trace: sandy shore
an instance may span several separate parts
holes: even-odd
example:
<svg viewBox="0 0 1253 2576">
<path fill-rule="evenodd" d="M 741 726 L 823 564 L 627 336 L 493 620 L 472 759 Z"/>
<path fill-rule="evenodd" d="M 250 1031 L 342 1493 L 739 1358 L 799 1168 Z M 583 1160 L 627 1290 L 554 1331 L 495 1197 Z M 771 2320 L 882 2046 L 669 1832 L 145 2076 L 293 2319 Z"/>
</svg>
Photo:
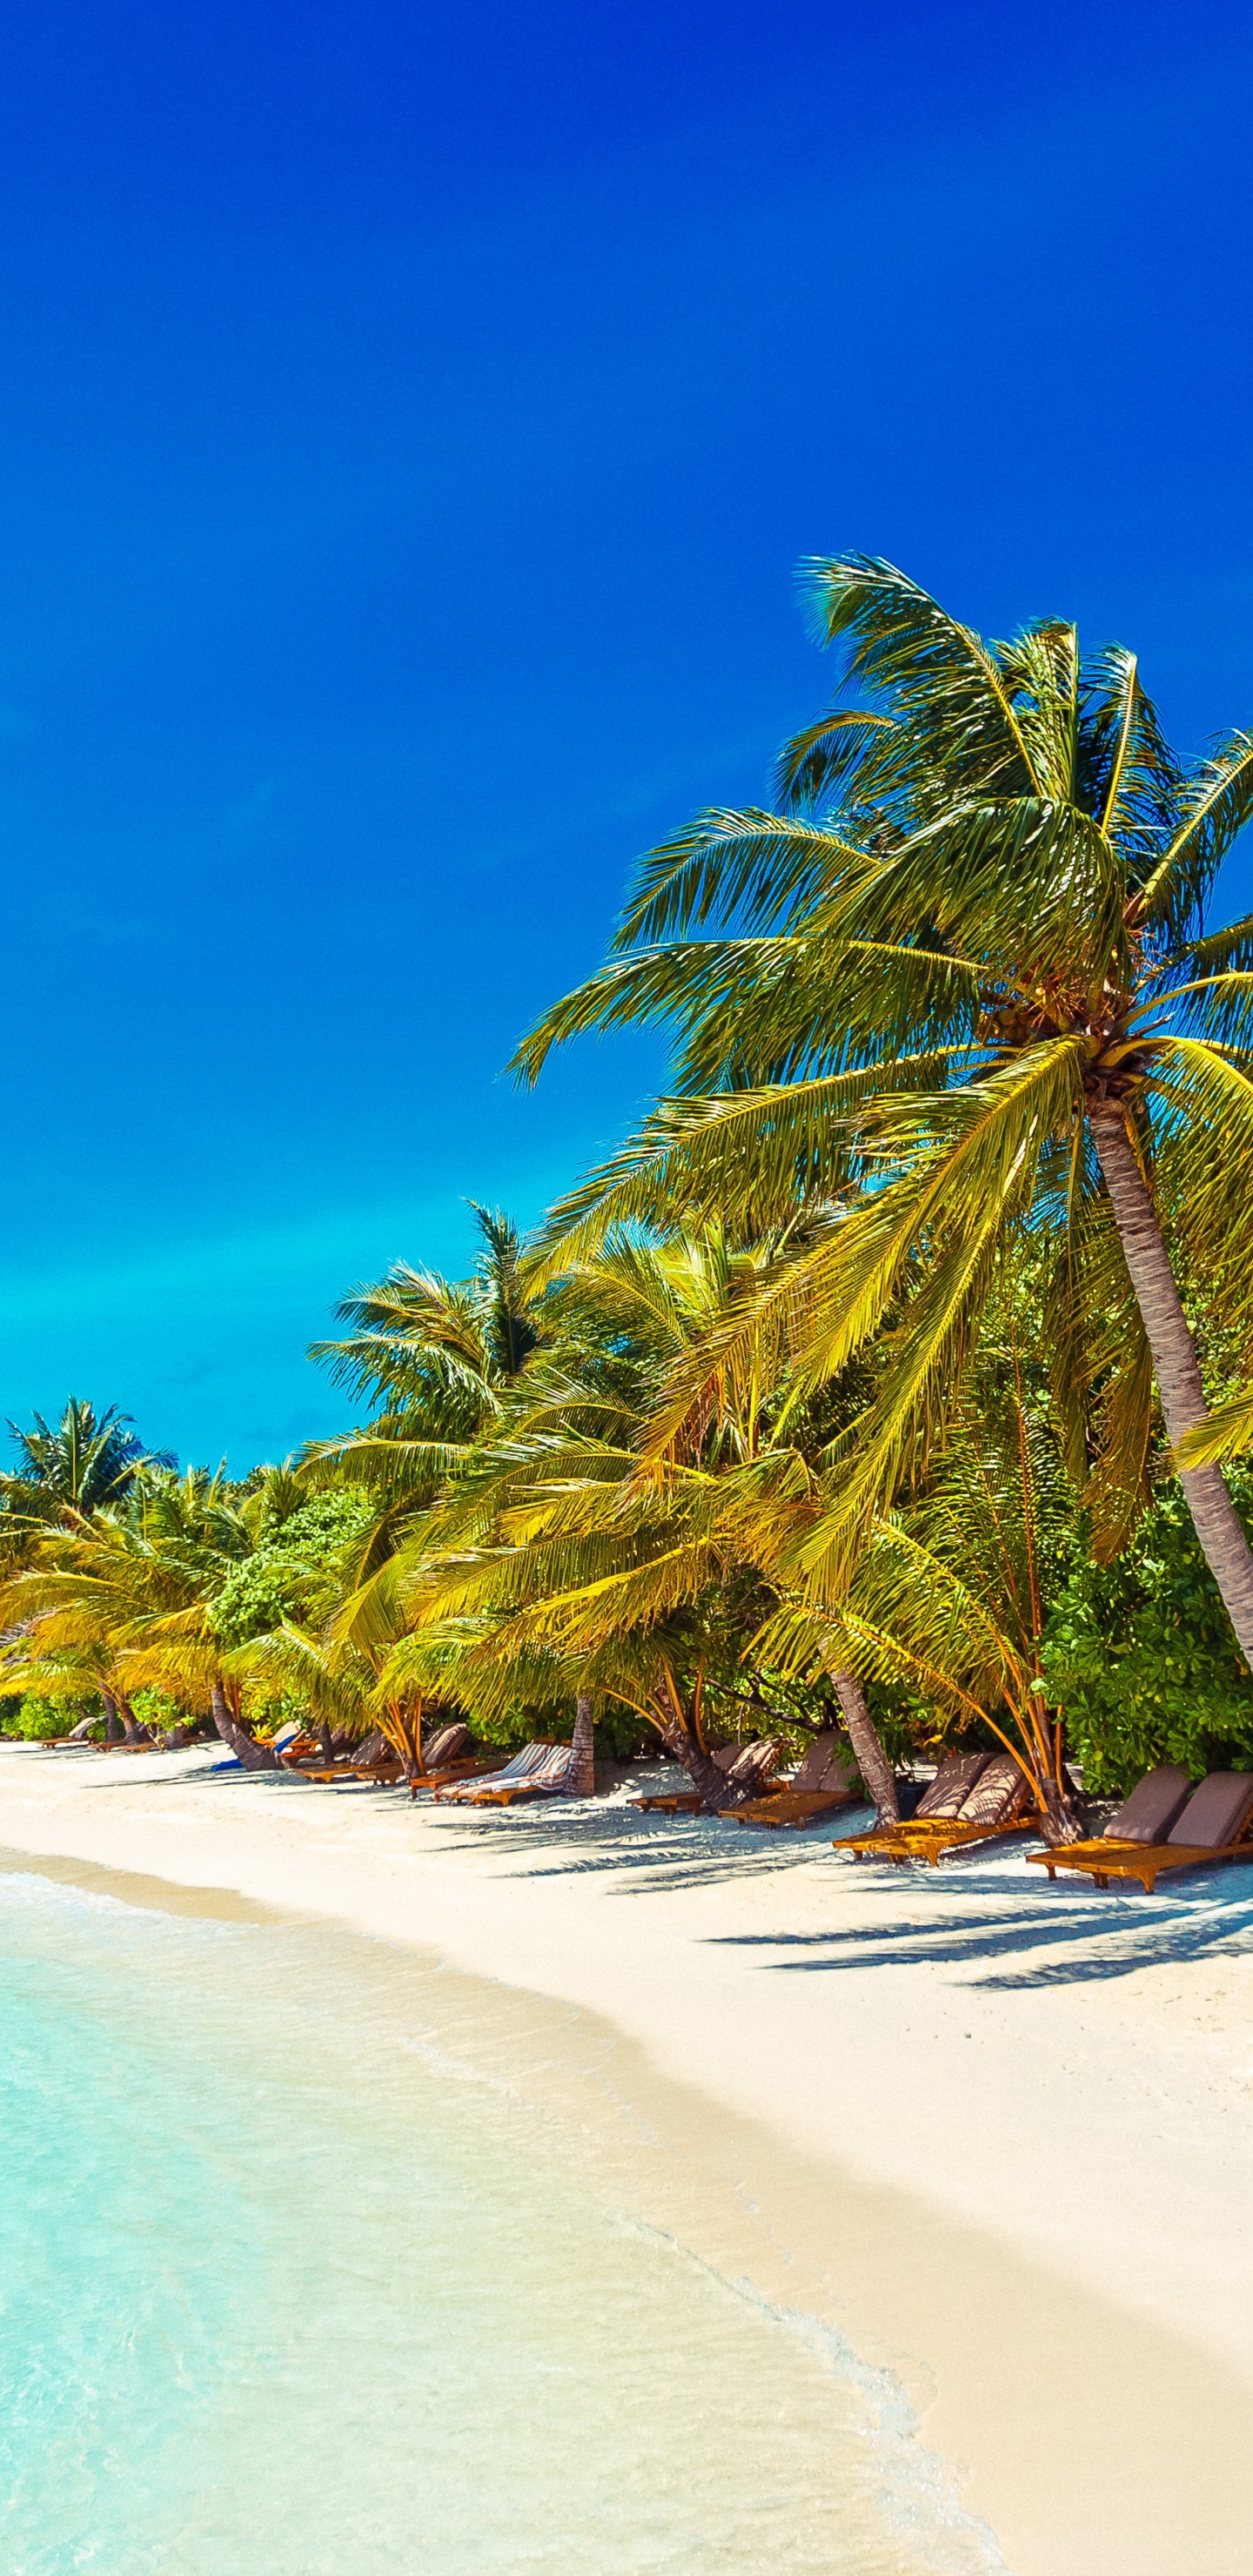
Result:
<svg viewBox="0 0 1253 2576">
<path fill-rule="evenodd" d="M 760 2288 L 835 2325 L 863 2359 L 898 2375 L 921 2413 L 923 2440 L 957 2469 L 964 2504 L 991 2527 L 1015 2576 L 1244 2575 L 1252 2559 L 1246 2465 L 1253 2428 L 1253 2327 L 1249 2202 L 1253 2125 L 1253 1866 L 1186 1881 L 1152 1899 L 1050 1887 L 1013 1852 L 961 1861 L 938 1873 L 859 1868 L 834 1856 L 827 1834 L 753 1836 L 720 1822 L 643 1819 L 617 1794 L 584 1806 L 469 1816 L 377 1791 L 341 1792 L 239 1771 L 212 1753 L 137 1759 L 0 1746 L 0 1842 L 12 1852 L 219 1891 L 435 1951 L 458 1969 L 554 2000 L 608 2025 L 598 2096 L 653 2141 L 657 2197 L 711 2260 L 747 2265 Z"/>
</svg>

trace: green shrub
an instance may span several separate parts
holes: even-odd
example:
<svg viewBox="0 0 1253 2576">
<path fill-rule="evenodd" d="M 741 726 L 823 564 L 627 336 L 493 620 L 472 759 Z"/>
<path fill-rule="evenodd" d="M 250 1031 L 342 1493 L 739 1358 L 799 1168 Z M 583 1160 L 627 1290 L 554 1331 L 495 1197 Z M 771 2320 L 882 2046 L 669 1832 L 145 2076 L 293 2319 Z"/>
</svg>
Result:
<svg viewBox="0 0 1253 2576">
<path fill-rule="evenodd" d="M 103 1715 L 98 1698 L 80 1692 L 72 1699 L 25 1696 L 19 1700 L 10 1699 L 5 1705 L 3 1724 L 5 1734 L 31 1740 L 44 1741 L 69 1734 L 87 1715 L 99 1713 L 100 1730 L 103 1734 Z"/>
<path fill-rule="evenodd" d="M 156 1686 L 142 1686 L 130 1694 L 130 1706 L 137 1721 L 163 1731 L 170 1731 L 187 1723 L 187 1713 L 172 1694 Z"/>
<path fill-rule="evenodd" d="M 1103 1567 L 1078 1554 L 1046 1626 L 1042 1660 L 1050 1695 L 1063 1708 L 1070 1747 L 1083 1766 L 1086 1787 L 1096 1795 L 1122 1793 L 1158 1761 L 1178 1761 L 1199 1777 L 1209 1768 L 1253 1769 L 1253 1684 L 1193 1528 L 1180 1487 L 1168 1486 L 1140 1522 L 1129 1546 L 1114 1564 Z M 1233 1497 L 1246 1523 L 1253 1521 L 1253 1470 L 1229 1470 Z"/>
<path fill-rule="evenodd" d="M 210 1615 L 213 1632 L 229 1648 L 317 1611 L 321 1593 L 333 1598 L 334 1586 L 327 1583 L 340 1557 L 369 1526 L 376 1506 L 356 1488 L 338 1488 L 315 1494 L 262 1533 L 255 1551 L 230 1572 L 213 1602 Z"/>
</svg>

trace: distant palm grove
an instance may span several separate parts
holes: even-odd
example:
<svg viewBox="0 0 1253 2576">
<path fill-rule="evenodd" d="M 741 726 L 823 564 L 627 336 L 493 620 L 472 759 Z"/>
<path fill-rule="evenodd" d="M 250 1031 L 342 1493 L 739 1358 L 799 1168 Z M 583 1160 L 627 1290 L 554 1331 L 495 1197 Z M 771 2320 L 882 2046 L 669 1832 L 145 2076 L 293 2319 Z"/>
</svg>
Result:
<svg viewBox="0 0 1253 2576">
<path fill-rule="evenodd" d="M 1253 738 L 1235 732 L 1200 764 L 1172 752 L 1128 650 L 1082 655 L 1074 627 L 1047 620 L 988 645 L 887 564 L 855 557 L 811 567 L 814 611 L 841 665 L 833 704 L 781 753 L 770 810 L 710 811 L 643 862 L 607 963 L 524 1039 L 514 1069 L 532 1083 L 552 1048 L 586 1032 L 657 1022 L 672 1038 L 670 1092 L 606 1165 L 577 1181 L 532 1240 L 483 1207 L 474 1275 L 458 1284 L 408 1266 L 350 1292 L 316 1355 L 344 1392 L 343 1434 L 237 1480 L 148 1451 L 128 1421 L 80 1402 L 20 1430 L 0 1488 L 2 1723 L 10 1735 L 89 1733 L 176 1742 L 213 1727 L 246 1765 L 272 1766 L 275 1726 L 292 1718 L 333 1747 L 374 1737 L 412 1770 L 433 1716 L 459 1715 L 486 1745 L 571 1734 L 580 1709 L 604 1758 L 666 1750 L 711 1807 L 732 1796 L 712 1746 L 763 1725 L 795 1743 L 836 1724 L 881 1815 L 895 1816 L 900 1774 L 956 1744 L 1012 1751 L 1052 1842 L 1082 1831 L 1084 1799 L 1125 1789 L 1156 1761 L 1253 1770 L 1253 1474 L 1240 1462 L 1253 1446 L 1253 914 L 1224 927 L 1210 917 L 1215 880 L 1253 805 Z"/>
</svg>

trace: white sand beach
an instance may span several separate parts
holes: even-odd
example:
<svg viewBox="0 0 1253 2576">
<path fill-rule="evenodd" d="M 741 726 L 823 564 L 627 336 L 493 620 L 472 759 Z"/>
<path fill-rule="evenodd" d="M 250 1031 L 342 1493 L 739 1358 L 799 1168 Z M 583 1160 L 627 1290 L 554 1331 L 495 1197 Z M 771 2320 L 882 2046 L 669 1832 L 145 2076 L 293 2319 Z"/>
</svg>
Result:
<svg viewBox="0 0 1253 2576">
<path fill-rule="evenodd" d="M 771 2299 L 835 2325 L 865 2362 L 896 2373 L 919 2411 L 921 2440 L 954 2469 L 964 2506 L 989 2525 L 1014 2576 L 1243 2575 L 1252 2555 L 1246 2462 L 1253 2433 L 1253 2319 L 1249 2203 L 1253 2117 L 1253 1864 L 1166 1884 L 1155 1897 L 1049 1886 L 1013 1846 L 925 1871 L 859 1867 L 833 1854 L 829 1832 L 751 1834 L 725 1822 L 641 1817 L 621 1790 L 584 1804 L 471 1814 L 365 1788 L 348 1792 L 242 1772 L 212 1749 L 140 1758 L 0 1746 L 0 1846 L 66 1871 L 115 1873 L 116 1892 L 159 1902 L 152 1880 L 339 1922 L 560 2006 L 582 2039 L 576 2076 L 551 2046 L 549 2075 L 579 2117 L 647 2148 L 649 2215 Z"/>
</svg>

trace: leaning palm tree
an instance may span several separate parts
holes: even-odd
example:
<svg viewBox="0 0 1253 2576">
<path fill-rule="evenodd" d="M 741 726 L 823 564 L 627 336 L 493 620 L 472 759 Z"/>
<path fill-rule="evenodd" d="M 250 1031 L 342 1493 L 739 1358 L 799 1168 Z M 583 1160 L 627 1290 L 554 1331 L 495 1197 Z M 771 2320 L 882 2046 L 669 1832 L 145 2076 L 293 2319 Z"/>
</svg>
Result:
<svg viewBox="0 0 1253 2576">
<path fill-rule="evenodd" d="M 1015 1235 L 1047 1234 L 1055 1253 L 1045 1316 L 1073 1459 L 1095 1422 L 1113 1546 L 1143 1495 L 1153 1378 L 1174 1453 L 1208 1421 L 1199 1358 L 1180 1283 L 1220 1317 L 1229 1346 L 1253 1339 L 1253 1281 L 1244 1208 L 1253 1167 L 1253 916 L 1214 929 L 1207 911 L 1217 872 L 1253 807 L 1253 738 L 1238 732 L 1191 768 L 1170 751 L 1131 654 L 1115 647 L 1082 661 L 1074 627 L 1048 620 L 990 646 L 889 565 L 855 556 L 815 566 L 811 581 L 825 639 L 847 646 L 846 679 L 868 692 L 868 705 L 837 704 L 782 755 L 778 810 L 710 814 L 647 861 L 609 966 L 544 1019 L 519 1052 L 519 1070 L 533 1079 L 551 1046 L 583 1030 L 652 1017 L 679 1031 L 675 1087 L 638 1138 L 554 1212 L 547 1243 L 556 1262 L 621 1221 L 691 1222 L 710 1207 L 758 1221 L 805 1189 L 851 1193 L 846 1220 L 769 1287 L 799 1341 L 798 1385 L 823 1379 L 903 1301 L 891 1357 L 808 1562 L 827 1577 L 940 1418 Z M 1197 1530 L 1245 1655 L 1253 1663 L 1253 1557 L 1220 1469 L 1183 1453 L 1180 1474 Z M 764 1326 L 762 1300 L 725 1326 L 716 1359 Z M 675 1390 L 671 1427 L 700 1396 L 699 1372 Z"/>
</svg>

